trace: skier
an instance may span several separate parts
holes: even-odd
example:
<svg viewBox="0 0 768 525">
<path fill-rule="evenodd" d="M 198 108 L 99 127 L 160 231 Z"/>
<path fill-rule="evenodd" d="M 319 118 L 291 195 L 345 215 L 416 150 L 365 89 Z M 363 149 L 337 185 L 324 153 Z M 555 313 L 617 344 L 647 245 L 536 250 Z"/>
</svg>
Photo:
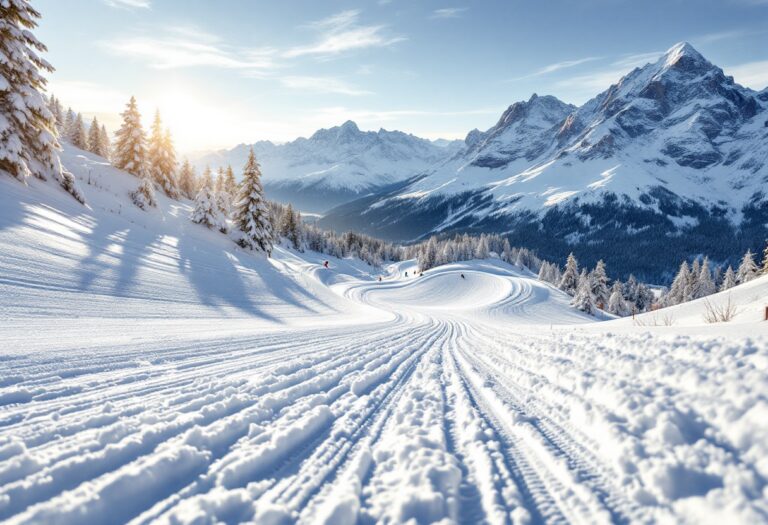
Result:
<svg viewBox="0 0 768 525">
<path fill-rule="evenodd" d="M 405 277 L 408 277 L 408 273 L 409 272 L 405 271 Z"/>
<path fill-rule="evenodd" d="M 463 279 L 465 279 L 465 277 L 463 273 L 461 275 L 462 280 Z"/>
<path fill-rule="evenodd" d="M 326 269 L 330 268 L 329 267 L 329 261 L 325 260 L 327 261 L 324 261 L 324 264 L 323 264 Z"/>
<path fill-rule="evenodd" d="M 380 275 L 378 278 L 379 283 L 380 282 L 382 281 L 382 277 Z"/>
</svg>

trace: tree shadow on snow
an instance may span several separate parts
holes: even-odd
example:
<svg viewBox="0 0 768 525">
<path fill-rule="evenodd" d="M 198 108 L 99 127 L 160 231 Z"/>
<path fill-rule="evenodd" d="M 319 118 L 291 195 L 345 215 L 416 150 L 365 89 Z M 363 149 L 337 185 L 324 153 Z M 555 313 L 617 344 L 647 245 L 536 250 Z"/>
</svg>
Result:
<svg viewBox="0 0 768 525">
<path fill-rule="evenodd" d="M 275 322 L 281 322 L 275 317 L 268 314 L 262 309 L 258 308 L 252 299 L 246 284 L 237 268 L 234 264 L 229 253 L 214 243 L 207 245 L 199 240 L 190 238 L 189 232 L 182 232 L 178 238 L 179 268 L 180 274 L 185 275 L 193 287 L 201 303 L 209 307 L 218 308 L 225 306 L 231 306 L 251 315 Z"/>
</svg>

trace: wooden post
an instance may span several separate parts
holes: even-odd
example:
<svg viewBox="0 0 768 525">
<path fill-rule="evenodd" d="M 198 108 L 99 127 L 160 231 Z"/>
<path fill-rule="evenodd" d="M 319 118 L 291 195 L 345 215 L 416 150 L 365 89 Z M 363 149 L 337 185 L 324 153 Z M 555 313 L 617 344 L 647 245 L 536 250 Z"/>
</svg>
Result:
<svg viewBox="0 0 768 525">
<path fill-rule="evenodd" d="M 768 321 L 768 306 L 766 306 L 765 309 L 765 313 L 764 320 Z"/>
</svg>

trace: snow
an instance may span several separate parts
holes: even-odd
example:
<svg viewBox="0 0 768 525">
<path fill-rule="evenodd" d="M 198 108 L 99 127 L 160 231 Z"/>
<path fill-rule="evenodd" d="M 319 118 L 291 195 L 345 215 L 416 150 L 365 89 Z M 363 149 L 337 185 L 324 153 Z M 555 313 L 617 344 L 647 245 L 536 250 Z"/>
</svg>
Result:
<svg viewBox="0 0 768 525">
<path fill-rule="evenodd" d="M 0 177 L 0 499 L 0 519 L 12 523 L 405 523 L 547 523 L 672 522 L 765 523 L 768 512 L 768 324 L 759 316 L 768 290 L 768 276 L 727 291 L 740 312 L 730 323 L 706 324 L 703 319 L 700 300 L 633 319 L 599 322 L 569 306 L 570 296 L 495 258 L 444 265 L 417 276 L 413 260 L 373 269 L 361 262 L 275 247 L 272 258 L 241 250 L 226 236 L 188 221 L 192 203 L 157 195 L 158 207 L 142 212 L 129 201 L 139 179 L 105 165 L 98 157 L 67 147 L 62 162 L 79 180 L 90 207 L 82 207 L 59 189 L 31 180 L 29 186 Z M 675 316 L 672 327 L 644 320 L 669 312 Z M 709 298 L 714 305 L 728 297 L 721 294 Z"/>
</svg>

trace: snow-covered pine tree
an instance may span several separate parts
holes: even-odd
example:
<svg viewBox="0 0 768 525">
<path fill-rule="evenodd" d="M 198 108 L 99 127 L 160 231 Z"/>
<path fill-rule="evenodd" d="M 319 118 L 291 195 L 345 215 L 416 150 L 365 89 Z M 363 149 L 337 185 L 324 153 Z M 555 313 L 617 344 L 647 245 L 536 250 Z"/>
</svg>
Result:
<svg viewBox="0 0 768 525">
<path fill-rule="evenodd" d="M 49 109 L 53 115 L 55 120 L 55 128 L 60 136 L 63 132 L 64 120 L 65 117 L 63 107 L 59 99 L 52 95 L 50 96 L 48 105 Z"/>
<path fill-rule="evenodd" d="M 736 273 L 737 281 L 740 284 L 746 283 L 759 276 L 759 270 L 754 260 L 754 256 L 750 250 L 748 250 L 743 257 L 740 265 Z"/>
<path fill-rule="evenodd" d="M 501 259 L 509 264 L 511 262 L 512 252 L 512 248 L 508 239 L 509 238 L 505 238 L 502 245 Z"/>
<path fill-rule="evenodd" d="M 225 176 L 224 169 L 220 167 L 217 176 L 215 184 L 215 193 L 217 206 L 220 212 L 223 216 L 228 218 L 231 212 L 231 198 L 225 187 Z"/>
<path fill-rule="evenodd" d="M 43 180 L 50 176 L 79 201 L 84 202 L 73 175 L 62 168 L 59 157 L 55 117 L 48 107 L 43 94 L 46 83 L 43 73 L 53 71 L 53 67 L 37 54 L 46 51 L 46 47 L 34 37 L 31 31 L 38 25 L 36 21 L 41 15 L 25 0 L 1 0 L 0 5 L 0 173 L 5 173 L 23 182 L 31 175 Z"/>
<path fill-rule="evenodd" d="M 692 263 L 687 284 L 684 295 L 684 301 L 689 301 L 700 297 L 700 285 L 699 280 L 701 269 L 701 263 L 697 257 Z"/>
<path fill-rule="evenodd" d="M 208 166 L 202 175 L 201 187 L 195 198 L 195 204 L 191 218 L 192 222 L 203 225 L 209 228 L 215 228 L 225 232 L 226 226 L 216 205 L 214 189 L 211 170 Z"/>
<path fill-rule="evenodd" d="M 64 118 L 61 132 L 60 137 L 65 140 L 69 140 L 70 133 L 76 119 L 76 115 L 70 106 L 66 112 Z"/>
<path fill-rule="evenodd" d="M 231 202 L 236 197 L 238 189 L 237 184 L 232 167 L 228 165 L 225 171 L 225 183 L 224 185 L 225 189 L 230 196 Z"/>
<path fill-rule="evenodd" d="M 172 140 L 169 131 L 163 129 L 159 109 L 155 114 L 151 130 L 151 135 L 149 139 L 147 156 L 149 163 L 151 174 L 155 181 L 170 198 L 178 199 L 178 191 L 175 178 L 176 166 L 176 160 Z"/>
<path fill-rule="evenodd" d="M 698 292 L 697 297 L 705 297 L 716 292 L 716 286 L 710 270 L 709 260 L 706 256 L 702 261 L 698 281 Z"/>
<path fill-rule="evenodd" d="M 597 262 L 595 269 L 590 273 L 590 281 L 591 291 L 597 306 L 602 309 L 606 308 L 610 294 L 608 286 L 608 278 L 606 272 L 605 262 L 602 259 Z"/>
<path fill-rule="evenodd" d="M 490 253 L 487 237 L 482 233 L 478 242 L 475 252 L 475 259 L 486 259 L 489 257 Z"/>
<path fill-rule="evenodd" d="M 135 98 L 131 97 L 122 115 L 123 123 L 115 135 L 115 145 L 113 153 L 113 166 L 138 176 L 144 166 L 147 159 L 146 144 L 146 137 L 141 124 L 141 116 L 138 110 Z"/>
<path fill-rule="evenodd" d="M 100 138 L 100 129 L 98 121 L 96 116 L 94 116 L 90 125 L 88 132 L 88 150 L 93 153 L 97 155 L 102 155 L 101 149 Z"/>
<path fill-rule="evenodd" d="M 298 220 L 296 214 L 293 209 L 291 204 L 289 204 L 282 215 L 279 228 L 280 234 L 291 242 L 292 246 L 296 249 L 300 248 L 300 237 Z"/>
<path fill-rule="evenodd" d="M 689 267 L 686 261 L 683 261 L 680 266 L 678 272 L 675 277 L 670 288 L 670 290 L 667 296 L 668 305 L 675 305 L 686 301 L 685 300 L 686 286 L 687 288 L 690 278 L 690 272 Z"/>
<path fill-rule="evenodd" d="M 142 167 L 139 175 L 140 181 L 137 190 L 130 194 L 135 205 L 144 210 L 157 205 L 154 190 L 154 183 L 146 167 Z"/>
<path fill-rule="evenodd" d="M 594 302 L 594 298 L 591 291 L 590 280 L 585 268 L 580 275 L 579 280 L 575 294 L 571 302 L 571 305 L 580 310 L 590 314 L 593 312 L 595 307 Z"/>
<path fill-rule="evenodd" d="M 619 316 L 627 316 L 630 312 L 628 305 L 623 296 L 622 286 L 620 282 L 616 281 L 612 286 L 607 305 L 607 309 L 609 313 Z"/>
<path fill-rule="evenodd" d="M 426 271 L 434 267 L 437 263 L 438 256 L 437 249 L 437 239 L 433 236 L 423 245 L 421 250 L 417 259 L 418 264 L 421 271 Z"/>
<path fill-rule="evenodd" d="M 194 169 L 185 157 L 180 169 L 178 179 L 179 189 L 186 198 L 191 199 L 195 198 L 197 184 Z"/>
<path fill-rule="evenodd" d="M 244 167 L 242 183 L 233 214 L 233 219 L 241 234 L 237 244 L 245 248 L 266 252 L 269 257 L 271 253 L 273 242 L 273 232 L 261 181 L 261 174 L 259 165 L 256 160 L 253 148 L 251 148 L 248 159 Z"/>
<path fill-rule="evenodd" d="M 720 287 L 719 291 L 725 291 L 734 287 L 737 283 L 737 278 L 735 273 L 730 265 L 729 265 L 726 270 L 725 274 L 724 274 L 722 283 Z"/>
<path fill-rule="evenodd" d="M 109 136 L 105 126 L 102 124 L 100 128 L 99 139 L 99 145 L 100 155 L 106 159 L 109 159 L 111 154 L 111 146 Z"/>
<path fill-rule="evenodd" d="M 70 130 L 69 140 L 72 145 L 80 149 L 87 151 L 89 148 L 87 134 L 82 114 L 78 113 Z"/>
<path fill-rule="evenodd" d="M 570 253 L 567 259 L 565 270 L 563 273 L 558 287 L 562 290 L 571 295 L 576 293 L 579 282 L 579 277 L 578 262 L 573 253 Z"/>
</svg>

